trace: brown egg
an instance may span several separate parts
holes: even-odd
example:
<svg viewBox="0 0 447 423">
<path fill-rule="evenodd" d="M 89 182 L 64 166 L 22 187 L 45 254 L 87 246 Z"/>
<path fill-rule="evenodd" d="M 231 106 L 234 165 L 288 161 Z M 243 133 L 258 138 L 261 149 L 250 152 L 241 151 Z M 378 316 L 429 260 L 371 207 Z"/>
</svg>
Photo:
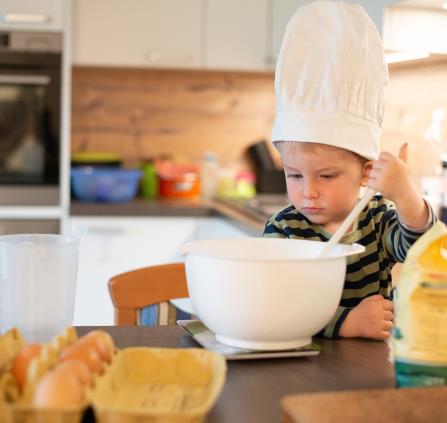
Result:
<svg viewBox="0 0 447 423">
<path fill-rule="evenodd" d="M 61 362 L 57 365 L 56 369 L 59 370 L 67 371 L 71 372 L 76 375 L 76 376 L 84 386 L 91 386 L 93 382 L 93 376 L 91 371 L 86 363 L 78 359 L 71 358 Z"/>
<path fill-rule="evenodd" d="M 113 339 L 110 334 L 105 331 L 101 330 L 93 330 L 88 333 L 83 337 L 86 338 L 91 338 L 95 339 L 106 347 L 109 353 L 110 357 L 112 356 L 115 350 L 115 347 Z"/>
<path fill-rule="evenodd" d="M 111 360 L 111 354 L 109 350 L 107 345 L 101 337 L 95 336 L 87 336 L 87 335 L 80 338 L 76 343 L 79 343 L 83 345 L 89 345 L 95 349 L 103 361 L 110 362 Z"/>
<path fill-rule="evenodd" d="M 37 407 L 57 408 L 80 405 L 83 400 L 83 386 L 75 373 L 66 369 L 56 369 L 46 374 L 37 384 L 33 399 L 33 404 Z"/>
<path fill-rule="evenodd" d="M 41 351 L 41 345 L 37 344 L 28 344 L 19 351 L 19 352 L 15 357 L 12 363 L 11 371 L 15 378 L 21 391 L 23 389 L 26 379 L 28 368 L 31 360 L 39 355 Z"/>
<path fill-rule="evenodd" d="M 101 373 L 103 368 L 103 364 L 99 355 L 96 350 L 93 346 L 76 342 L 61 351 L 60 356 L 60 360 L 63 361 L 71 359 L 78 359 L 84 362 L 88 367 L 92 373 Z"/>
</svg>

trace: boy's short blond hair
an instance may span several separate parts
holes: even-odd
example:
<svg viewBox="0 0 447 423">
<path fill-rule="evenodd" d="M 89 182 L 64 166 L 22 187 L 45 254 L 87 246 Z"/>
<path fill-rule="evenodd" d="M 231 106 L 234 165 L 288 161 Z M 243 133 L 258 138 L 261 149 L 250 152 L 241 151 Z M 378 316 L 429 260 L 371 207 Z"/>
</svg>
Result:
<svg viewBox="0 0 447 423">
<path fill-rule="evenodd" d="M 326 144 L 310 142 L 283 141 L 278 141 L 274 143 L 277 150 L 280 154 L 282 156 L 286 154 L 295 155 L 297 152 L 298 144 L 302 151 L 313 154 L 318 154 L 320 150 L 345 151 L 351 154 L 355 157 L 363 164 L 369 160 L 367 158 L 363 157 L 356 153 L 342 148 Z"/>
</svg>

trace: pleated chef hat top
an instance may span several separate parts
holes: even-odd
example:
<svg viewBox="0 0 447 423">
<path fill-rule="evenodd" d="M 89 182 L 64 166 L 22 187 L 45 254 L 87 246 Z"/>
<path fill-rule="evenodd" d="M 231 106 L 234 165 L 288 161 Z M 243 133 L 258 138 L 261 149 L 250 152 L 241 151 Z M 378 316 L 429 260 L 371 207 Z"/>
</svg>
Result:
<svg viewBox="0 0 447 423">
<path fill-rule="evenodd" d="M 282 43 L 275 72 L 276 115 L 272 131 L 272 142 L 281 141 L 313 142 L 331 145 L 352 151 L 370 160 L 374 160 L 378 158 L 383 116 L 383 99 L 384 89 L 388 79 L 388 69 L 385 61 L 382 40 L 373 22 L 360 5 L 337 1 L 317 1 L 299 8 L 288 23 Z"/>
</svg>

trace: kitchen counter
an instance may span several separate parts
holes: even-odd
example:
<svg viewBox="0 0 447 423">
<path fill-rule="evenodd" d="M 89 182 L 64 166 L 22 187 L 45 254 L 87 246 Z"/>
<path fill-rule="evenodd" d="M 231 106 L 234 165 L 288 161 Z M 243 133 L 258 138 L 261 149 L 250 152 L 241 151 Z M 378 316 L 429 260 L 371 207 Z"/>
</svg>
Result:
<svg viewBox="0 0 447 423">
<path fill-rule="evenodd" d="M 195 217 L 218 216 L 230 219 L 238 225 L 246 227 L 251 230 L 261 233 L 267 220 L 275 210 L 279 210 L 287 204 L 287 196 L 280 194 L 262 194 L 251 200 L 234 200 L 230 199 L 224 200 L 218 199 L 209 201 L 197 199 L 159 199 L 151 200 L 139 199 L 126 203 L 92 203 L 72 201 L 71 205 L 70 214 L 74 216 L 149 216 L 178 217 Z"/>
<path fill-rule="evenodd" d="M 194 217 L 209 216 L 215 215 L 215 212 L 210 202 L 205 202 L 198 200 L 179 200 L 163 199 L 147 200 L 139 198 L 133 201 L 124 203 L 103 203 L 72 201 L 71 203 L 70 214 L 78 216 L 168 216 L 190 216 Z"/>
</svg>

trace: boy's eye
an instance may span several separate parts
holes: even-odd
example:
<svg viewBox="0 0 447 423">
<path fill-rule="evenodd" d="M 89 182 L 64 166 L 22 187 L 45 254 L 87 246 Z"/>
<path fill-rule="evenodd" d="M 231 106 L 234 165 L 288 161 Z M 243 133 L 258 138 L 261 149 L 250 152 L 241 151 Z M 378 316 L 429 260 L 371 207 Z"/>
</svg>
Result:
<svg viewBox="0 0 447 423">
<path fill-rule="evenodd" d="M 287 178 L 295 179 L 299 179 L 303 177 L 302 176 L 301 174 L 287 174 Z"/>
<path fill-rule="evenodd" d="M 331 179 L 336 178 L 337 175 L 333 174 L 322 174 L 321 177 L 325 179 Z"/>
</svg>

